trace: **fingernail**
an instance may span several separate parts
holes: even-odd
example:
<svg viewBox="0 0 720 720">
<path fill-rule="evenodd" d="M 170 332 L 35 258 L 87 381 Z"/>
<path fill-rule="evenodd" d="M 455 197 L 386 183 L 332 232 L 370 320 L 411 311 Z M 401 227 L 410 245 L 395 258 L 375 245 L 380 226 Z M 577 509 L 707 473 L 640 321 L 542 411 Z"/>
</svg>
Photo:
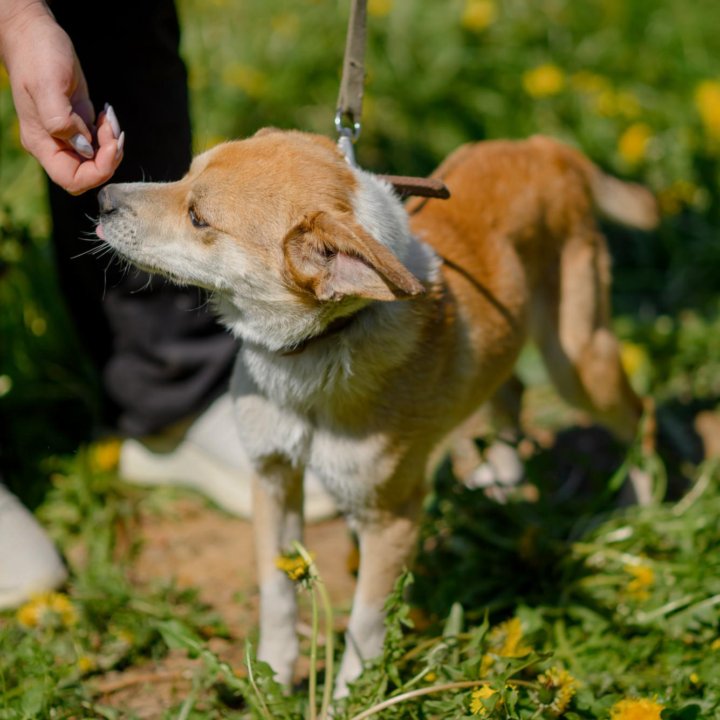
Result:
<svg viewBox="0 0 720 720">
<path fill-rule="evenodd" d="M 121 133 L 121 129 L 116 115 L 114 110 L 112 106 L 106 103 L 105 106 L 105 111 L 106 117 L 109 121 L 114 138 L 118 139 Z"/>
<path fill-rule="evenodd" d="M 76 152 L 87 159 L 92 159 L 94 156 L 94 151 L 92 147 L 85 137 L 82 134 L 78 133 L 70 139 L 70 143 Z"/>
<path fill-rule="evenodd" d="M 119 135 L 117 142 L 117 148 L 116 152 L 115 159 L 117 159 L 121 156 L 124 146 L 125 134 L 123 130 Z"/>
</svg>

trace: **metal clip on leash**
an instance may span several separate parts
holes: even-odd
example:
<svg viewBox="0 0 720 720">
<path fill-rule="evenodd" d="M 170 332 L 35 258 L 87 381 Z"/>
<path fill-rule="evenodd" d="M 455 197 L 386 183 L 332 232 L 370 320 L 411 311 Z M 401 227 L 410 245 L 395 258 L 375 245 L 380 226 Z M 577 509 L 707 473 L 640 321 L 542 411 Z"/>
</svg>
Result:
<svg viewBox="0 0 720 720">
<path fill-rule="evenodd" d="M 364 83 L 364 61 L 366 42 L 367 12 L 367 0 L 352 0 L 345 51 L 342 76 L 334 122 L 338 135 L 338 145 L 351 166 L 357 167 L 353 146 L 360 134 Z M 349 120 L 349 125 L 344 123 Z"/>
<path fill-rule="evenodd" d="M 357 167 L 353 145 L 360 135 L 364 81 L 364 61 L 366 41 L 367 11 L 367 0 L 352 0 L 345 51 L 342 77 L 334 122 L 338 135 L 338 145 L 351 167 Z M 377 175 L 392 185 L 402 198 L 412 195 L 445 199 L 450 197 L 450 193 L 440 178 L 423 178 L 383 175 Z"/>
<path fill-rule="evenodd" d="M 360 134 L 361 126 L 359 122 L 353 122 L 351 126 L 344 125 L 342 113 L 339 109 L 336 114 L 334 122 L 338 135 L 338 146 L 343 153 L 348 163 L 353 167 L 358 167 L 356 161 L 353 146 Z"/>
</svg>

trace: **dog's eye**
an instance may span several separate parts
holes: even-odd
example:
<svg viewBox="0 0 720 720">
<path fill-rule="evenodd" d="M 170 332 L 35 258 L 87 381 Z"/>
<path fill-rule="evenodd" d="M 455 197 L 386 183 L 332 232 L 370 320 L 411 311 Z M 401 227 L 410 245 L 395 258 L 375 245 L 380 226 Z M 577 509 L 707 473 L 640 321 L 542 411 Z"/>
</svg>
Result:
<svg viewBox="0 0 720 720">
<path fill-rule="evenodd" d="M 197 228 L 205 228 L 210 225 L 197 215 L 194 207 L 190 207 L 188 212 L 190 220 L 193 226 Z"/>
</svg>

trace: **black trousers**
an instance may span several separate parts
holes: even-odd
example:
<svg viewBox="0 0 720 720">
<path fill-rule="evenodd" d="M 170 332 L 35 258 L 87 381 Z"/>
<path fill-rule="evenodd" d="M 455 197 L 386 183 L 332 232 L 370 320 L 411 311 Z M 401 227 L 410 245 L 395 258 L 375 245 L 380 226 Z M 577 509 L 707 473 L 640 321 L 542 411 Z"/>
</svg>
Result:
<svg viewBox="0 0 720 720">
<path fill-rule="evenodd" d="M 60 284 L 81 340 L 102 377 L 107 411 L 105 420 L 127 435 L 148 434 L 201 409 L 226 388 L 237 345 L 230 335 L 218 325 L 200 290 L 173 286 L 161 278 L 150 278 L 144 273 L 87 253 L 98 213 L 95 190 L 74 198 L 50 182 L 49 189 L 55 251 Z M 115 7 L 112 29 L 99 31 L 98 24 L 107 22 L 96 15 L 97 2 L 85 0 L 60 0 L 50 5 L 57 19 L 73 40 L 89 85 L 90 95 L 98 113 L 106 101 L 112 103 L 126 136 L 125 156 L 112 182 L 144 180 L 163 181 L 180 178 L 190 166 L 191 142 L 186 70 L 178 52 L 179 32 L 173 0 L 128 0 Z"/>
</svg>

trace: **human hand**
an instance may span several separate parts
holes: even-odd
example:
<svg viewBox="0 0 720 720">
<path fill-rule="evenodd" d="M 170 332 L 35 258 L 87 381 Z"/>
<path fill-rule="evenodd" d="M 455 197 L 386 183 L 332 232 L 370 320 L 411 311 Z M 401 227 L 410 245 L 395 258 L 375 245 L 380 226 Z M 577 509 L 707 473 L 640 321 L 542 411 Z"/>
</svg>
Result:
<svg viewBox="0 0 720 720">
<path fill-rule="evenodd" d="M 24 2 L 20 0 L 12 12 L 0 19 L 0 51 L 8 71 L 23 147 L 39 161 L 52 180 L 72 194 L 80 194 L 107 181 L 114 173 L 122 158 L 124 138 L 112 108 L 106 105 L 95 126 L 95 113 L 88 94 L 87 84 L 70 38 L 56 22 L 44 2 Z"/>
</svg>

